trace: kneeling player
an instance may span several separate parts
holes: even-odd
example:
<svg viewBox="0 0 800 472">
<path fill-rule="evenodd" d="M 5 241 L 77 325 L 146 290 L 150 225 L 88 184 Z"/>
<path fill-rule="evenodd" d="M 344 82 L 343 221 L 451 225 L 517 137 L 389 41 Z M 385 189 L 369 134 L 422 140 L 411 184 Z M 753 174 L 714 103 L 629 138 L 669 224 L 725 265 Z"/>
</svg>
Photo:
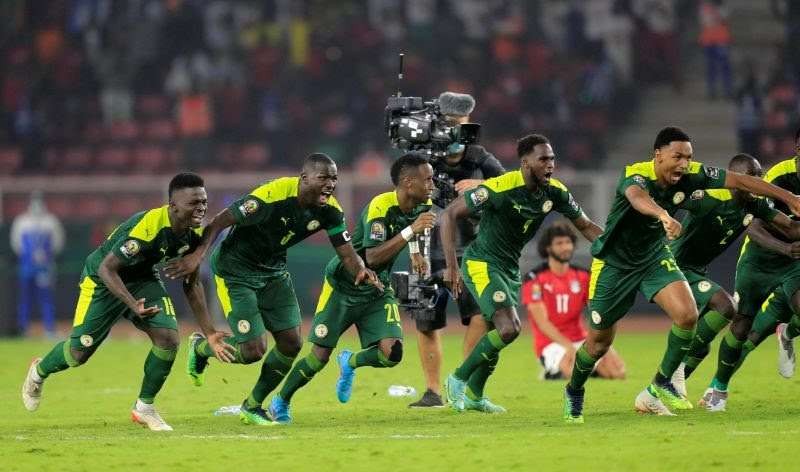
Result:
<svg viewBox="0 0 800 472">
<path fill-rule="evenodd" d="M 522 287 L 522 302 L 527 308 L 529 321 L 534 335 L 534 349 L 543 369 L 542 378 L 547 380 L 571 377 L 575 353 L 586 338 L 586 331 L 581 321 L 581 316 L 588 302 L 589 271 L 570 265 L 577 240 L 575 232 L 565 223 L 557 222 L 548 227 L 538 241 L 538 253 L 547 261 L 531 271 Z M 625 366 L 623 360 L 613 348 L 596 363 L 594 375 L 602 378 L 625 379 Z"/>
<path fill-rule="evenodd" d="M 326 364 L 341 335 L 355 323 L 363 350 L 355 354 L 348 350 L 341 351 L 337 358 L 340 368 L 340 376 L 336 385 L 337 398 L 344 404 L 350 399 L 355 369 L 364 366 L 380 368 L 396 366 L 402 358 L 402 333 L 398 307 L 391 290 L 381 292 L 366 284 L 356 285 L 350 273 L 346 271 L 338 257 L 334 257 L 326 267 L 324 283 L 308 340 L 313 344 L 311 353 L 294 365 L 278 395 L 274 396 L 267 411 L 273 421 L 281 423 L 291 423 L 289 404 L 295 392 L 311 380 Z M 391 176 L 396 190 L 376 196 L 363 211 L 353 238 L 353 245 L 369 267 L 375 270 L 383 284 L 388 286 L 390 271 L 397 256 L 408 242 L 412 253 L 419 251 L 411 239 L 434 226 L 436 216 L 429 211 L 431 207 L 430 197 L 433 190 L 433 170 L 425 157 L 407 153 L 392 165 Z"/>
<path fill-rule="evenodd" d="M 194 249 L 200 241 L 200 228 L 207 206 L 207 198 L 203 180 L 195 174 L 186 173 L 175 176 L 169 184 L 169 205 L 136 214 L 120 225 L 99 248 L 89 255 L 85 262 L 73 327 L 69 340 L 60 342 L 42 359 L 35 359 L 31 365 L 22 390 L 23 405 L 30 411 L 36 410 L 41 400 L 43 382 L 49 375 L 84 364 L 102 343 L 117 320 L 124 316 L 149 336 L 153 345 L 144 363 L 144 377 L 139 395 L 131 413 L 132 420 L 156 431 L 172 431 L 153 406 L 155 397 L 162 387 L 172 367 L 179 345 L 176 316 L 173 305 L 158 275 L 157 265 L 168 259 L 177 258 Z M 208 339 L 210 353 L 223 362 L 233 360 L 232 347 L 221 342 L 226 333 L 215 332 L 208 314 L 202 285 L 195 269 L 184 281 L 183 288 L 193 312 Z"/>
</svg>

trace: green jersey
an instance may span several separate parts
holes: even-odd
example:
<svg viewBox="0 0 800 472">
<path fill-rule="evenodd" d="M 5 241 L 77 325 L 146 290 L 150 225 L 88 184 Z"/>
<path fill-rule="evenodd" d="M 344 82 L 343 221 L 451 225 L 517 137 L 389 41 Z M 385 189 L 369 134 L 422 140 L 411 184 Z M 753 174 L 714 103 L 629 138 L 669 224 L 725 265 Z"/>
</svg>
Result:
<svg viewBox="0 0 800 472">
<path fill-rule="evenodd" d="M 662 255 L 662 250 L 667 243 L 662 223 L 656 218 L 644 215 L 633 208 L 624 193 L 629 186 L 636 185 L 648 192 L 651 198 L 671 215 L 675 213 L 682 202 L 698 189 L 715 188 L 723 187 L 726 179 L 726 170 L 714 167 L 707 167 L 697 162 L 690 163 L 688 170 L 676 184 L 664 189 L 658 186 L 653 160 L 627 165 L 618 182 L 612 208 L 606 222 L 605 230 L 592 244 L 592 255 L 608 264 L 621 268 L 637 268 L 656 262 Z"/>
<path fill-rule="evenodd" d="M 480 227 L 477 237 L 466 249 L 464 258 L 484 261 L 493 265 L 496 270 L 504 271 L 510 274 L 517 274 L 522 249 L 531 240 L 542 223 L 549 213 L 554 210 L 573 220 L 583 215 L 583 211 L 564 184 L 552 177 L 548 185 L 532 191 L 526 187 L 521 171 L 515 170 L 487 180 L 473 190 L 465 192 L 466 205 L 474 217 L 480 214 Z"/>
<path fill-rule="evenodd" d="M 271 181 L 257 188 L 247 195 L 234 202 L 227 208 L 235 218 L 236 223 L 211 257 L 211 266 L 214 273 L 227 279 L 262 279 L 282 275 L 286 268 L 286 249 L 322 229 L 326 230 L 330 238 L 345 242 L 349 241 L 342 209 L 332 196 L 325 205 L 302 208 L 298 203 L 299 177 L 286 177 Z"/>
<path fill-rule="evenodd" d="M 373 198 L 363 211 L 353 234 L 353 247 L 366 262 L 366 249 L 376 247 L 397 235 L 406 227 L 415 221 L 420 214 L 430 210 L 432 205 L 431 201 L 416 206 L 407 214 L 400 209 L 396 191 L 381 194 Z M 350 294 L 375 293 L 375 288 L 365 282 L 356 287 L 353 282 L 353 277 L 345 268 L 338 256 L 334 256 L 327 265 L 326 274 L 336 287 Z M 399 253 L 380 266 L 370 268 L 375 271 L 378 277 L 385 286 L 389 288 L 390 278 L 390 272 Z"/>
<path fill-rule="evenodd" d="M 744 241 L 740 254 L 740 262 L 746 262 L 755 266 L 775 269 L 798 262 L 786 256 L 771 251 L 751 242 L 749 236 Z M 772 167 L 764 176 L 764 180 L 789 191 L 794 194 L 800 194 L 800 180 L 797 173 L 797 158 L 794 157 L 789 159 L 782 161 Z M 778 210 L 782 211 L 788 215 L 792 215 L 787 206 L 782 202 L 776 201 L 775 206 Z"/>
<path fill-rule="evenodd" d="M 121 224 L 110 234 L 105 242 L 87 257 L 84 267 L 84 273 L 96 282 L 101 283 L 98 272 L 101 261 L 112 251 L 121 262 L 120 277 L 126 283 L 158 279 L 158 269 L 161 263 L 194 250 L 199 245 L 202 228 L 188 230 L 179 236 L 172 231 L 167 205 L 162 207 L 137 213 Z"/>
<path fill-rule="evenodd" d="M 704 274 L 709 263 L 721 254 L 743 233 L 754 217 L 769 222 L 778 214 L 771 201 L 765 198 L 751 198 L 742 204 L 733 198 L 731 191 L 726 189 L 696 190 L 681 204 L 681 208 L 688 210 L 689 214 L 683 219 L 683 234 L 669 245 L 680 269 L 691 269 Z"/>
</svg>

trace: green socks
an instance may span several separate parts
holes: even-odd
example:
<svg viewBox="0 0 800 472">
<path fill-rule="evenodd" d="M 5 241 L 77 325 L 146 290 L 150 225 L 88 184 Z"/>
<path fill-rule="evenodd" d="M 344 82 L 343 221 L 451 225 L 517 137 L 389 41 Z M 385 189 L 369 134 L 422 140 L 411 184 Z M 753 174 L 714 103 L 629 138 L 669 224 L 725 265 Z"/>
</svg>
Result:
<svg viewBox="0 0 800 472">
<path fill-rule="evenodd" d="M 733 374 L 737 369 L 742 352 L 742 347 L 744 342 L 739 340 L 729 331 L 725 336 L 720 344 L 718 358 L 718 364 L 717 371 L 711 385 L 711 387 L 721 391 L 727 391 L 729 382 Z"/>
<path fill-rule="evenodd" d="M 144 376 L 139 394 L 139 398 L 143 403 L 152 404 L 156 395 L 161 389 L 169 374 L 178 350 L 167 350 L 153 345 L 145 361 L 144 368 Z"/>
<path fill-rule="evenodd" d="M 465 392 L 466 396 L 472 400 L 477 401 L 483 398 L 485 385 L 489 377 L 494 371 L 499 359 L 499 353 L 494 356 L 493 360 L 488 363 L 483 364 L 478 367 L 469 378 Z"/>
<path fill-rule="evenodd" d="M 351 356 L 349 362 L 350 367 L 357 368 L 367 366 L 378 368 L 386 368 L 396 366 L 397 362 L 392 361 L 386 357 L 377 345 L 374 345 L 367 349 L 358 352 Z"/>
<path fill-rule="evenodd" d="M 74 367 L 79 364 L 73 358 L 70 352 L 70 346 L 68 342 L 63 341 L 56 344 L 46 356 L 42 360 L 37 367 L 37 373 L 44 379 L 51 374 L 65 370 L 70 367 Z"/>
<path fill-rule="evenodd" d="M 788 339 L 793 339 L 800 336 L 800 317 L 797 315 L 793 315 L 785 331 L 785 337 Z"/>
<path fill-rule="evenodd" d="M 497 330 L 491 330 L 479 340 L 472 352 L 454 372 L 455 377 L 464 381 L 468 381 L 472 375 L 482 366 L 497 362 L 498 353 L 507 346 L 502 340 Z M 486 373 L 487 378 L 490 373 Z"/>
<path fill-rule="evenodd" d="M 573 392 L 578 392 L 582 391 L 586 382 L 590 376 L 598 359 L 591 356 L 587 351 L 584 344 L 577 350 L 571 378 L 568 385 Z"/>
<path fill-rule="evenodd" d="M 698 322 L 696 331 L 689 348 L 689 350 L 684 360 L 685 364 L 685 374 L 688 379 L 691 374 L 709 353 L 709 345 L 717 335 L 730 321 L 721 314 L 715 311 L 709 311 L 702 316 Z"/>
<path fill-rule="evenodd" d="M 273 348 L 267 355 L 262 365 L 261 372 L 256 384 L 247 400 L 247 407 L 253 407 L 260 406 L 269 393 L 278 386 L 283 379 L 290 371 L 294 358 L 286 356 L 278 351 L 277 348 Z"/>
<path fill-rule="evenodd" d="M 325 364 L 320 360 L 312 352 L 295 364 L 288 375 L 279 394 L 282 399 L 288 403 L 296 391 L 305 385 L 320 371 L 324 368 Z"/>
<path fill-rule="evenodd" d="M 673 324 L 668 337 L 667 348 L 655 378 L 655 383 L 663 383 L 669 380 L 673 374 L 685 357 L 692 341 L 695 331 L 694 329 L 683 329 Z"/>
</svg>

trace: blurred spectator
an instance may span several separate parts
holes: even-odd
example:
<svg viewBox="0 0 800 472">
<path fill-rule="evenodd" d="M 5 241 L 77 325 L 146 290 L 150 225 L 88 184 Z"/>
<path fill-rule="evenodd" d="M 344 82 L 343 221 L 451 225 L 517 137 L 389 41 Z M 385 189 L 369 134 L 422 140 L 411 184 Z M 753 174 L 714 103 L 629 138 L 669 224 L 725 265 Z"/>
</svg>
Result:
<svg viewBox="0 0 800 472">
<path fill-rule="evenodd" d="M 19 292 L 18 297 L 18 328 L 23 335 L 28 331 L 33 301 L 37 300 L 41 314 L 46 334 L 55 337 L 55 308 L 52 293 L 55 274 L 55 258 L 64 246 L 64 231 L 59 220 L 47 211 L 40 192 L 32 193 L 28 210 L 15 218 L 11 226 L 10 237 L 11 248 L 18 257 Z"/>
<path fill-rule="evenodd" d="M 729 98 L 733 98 L 732 79 L 732 74 L 729 56 L 730 52 L 731 36 L 728 20 L 728 11 L 723 0 L 703 0 L 700 5 L 699 12 L 701 30 L 699 39 L 699 43 L 703 47 L 706 60 L 706 72 L 707 92 L 709 99 L 716 99 L 718 92 L 717 82 L 721 82 L 724 95 Z"/>
<path fill-rule="evenodd" d="M 747 153 L 753 155 L 759 155 L 759 145 L 761 136 L 763 109 L 763 93 L 759 84 L 755 64 L 751 59 L 745 63 L 744 78 L 742 84 L 736 94 L 737 115 L 736 113 L 737 132 L 740 152 Z"/>
<path fill-rule="evenodd" d="M 668 77 L 676 91 L 680 91 L 682 87 L 679 48 L 680 41 L 676 32 L 676 16 L 674 0 L 633 0 L 632 11 L 644 28 L 640 33 L 641 39 L 637 45 L 639 49 L 638 55 L 645 78 L 653 79 Z"/>
</svg>

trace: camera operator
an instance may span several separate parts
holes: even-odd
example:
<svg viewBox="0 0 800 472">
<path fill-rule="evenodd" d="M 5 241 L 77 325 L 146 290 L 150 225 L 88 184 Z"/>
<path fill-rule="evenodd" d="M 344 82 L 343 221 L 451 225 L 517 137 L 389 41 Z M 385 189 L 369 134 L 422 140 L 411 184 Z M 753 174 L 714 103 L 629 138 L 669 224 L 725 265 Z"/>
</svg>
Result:
<svg viewBox="0 0 800 472">
<path fill-rule="evenodd" d="M 421 399 L 408 406 L 412 407 L 443 407 L 440 389 L 440 372 L 442 360 L 441 330 L 446 326 L 446 312 L 449 296 L 442 280 L 445 264 L 437 225 L 432 234 L 431 243 L 431 274 L 440 287 L 435 307 L 431 309 L 414 309 L 410 314 L 416 321 L 419 351 L 427 388 Z M 432 160 L 435 185 L 434 211 L 439 212 L 459 194 L 476 186 L 485 179 L 501 175 L 506 171 L 494 156 L 480 145 L 454 143 L 449 145 L 446 157 Z M 469 292 L 464 289 L 459 296 L 457 301 L 462 323 L 467 326 L 462 355 L 467 356 L 481 337 L 487 332 L 486 323 L 475 300 Z M 440 111 L 451 125 L 468 123 L 470 114 L 475 106 L 475 100 L 471 95 L 449 92 L 444 92 L 439 97 Z M 474 239 L 477 232 L 477 221 L 463 221 L 459 224 L 457 253 L 460 260 L 464 247 Z"/>
</svg>

